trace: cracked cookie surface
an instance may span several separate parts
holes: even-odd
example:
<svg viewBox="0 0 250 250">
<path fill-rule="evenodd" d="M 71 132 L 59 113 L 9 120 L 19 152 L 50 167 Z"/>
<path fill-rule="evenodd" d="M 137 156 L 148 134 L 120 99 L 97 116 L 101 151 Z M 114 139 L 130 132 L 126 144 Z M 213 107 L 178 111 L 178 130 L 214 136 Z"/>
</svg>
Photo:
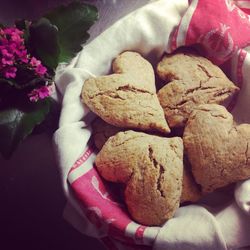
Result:
<svg viewBox="0 0 250 250">
<path fill-rule="evenodd" d="M 185 124 L 190 114 L 197 105 L 214 103 L 219 104 L 223 103 L 239 90 L 226 76 L 220 68 L 205 58 L 200 56 L 189 53 L 177 53 L 172 55 L 168 55 L 164 57 L 157 67 L 157 72 L 161 79 L 162 79 L 169 83 L 159 90 L 158 97 L 163 108 L 165 115 L 170 127 L 183 127 Z"/>
<path fill-rule="evenodd" d="M 96 158 L 95 164 L 99 172 L 106 180 L 125 184 L 125 201 L 131 215 L 136 221 L 145 225 L 160 225 L 173 216 L 174 212 L 179 206 L 182 188 L 183 168 L 183 144 L 182 139 L 178 137 L 170 138 L 166 138 L 150 135 L 144 133 L 131 131 L 118 132 L 116 135 L 109 138 Z"/>
<path fill-rule="evenodd" d="M 169 133 L 170 130 L 164 116 L 164 112 L 160 104 L 156 94 L 154 75 L 152 65 L 136 52 L 124 52 L 114 60 L 113 65 L 114 74 L 93 78 L 86 80 L 83 86 L 82 95 L 83 102 L 95 113 L 108 123 L 115 126 L 120 127 L 138 129 L 148 131 L 160 131 L 164 133 Z"/>
<path fill-rule="evenodd" d="M 207 105 L 202 105 L 192 112 L 186 125 L 183 138 L 185 150 L 192 167 L 192 172 L 197 183 L 201 185 L 203 192 L 211 192 L 216 189 L 238 181 L 246 179 L 250 177 L 250 124 L 244 124 L 238 125 L 234 124 L 232 115 L 222 106 L 214 104 L 205 104 Z"/>
<path fill-rule="evenodd" d="M 184 167 L 182 185 L 181 203 L 188 202 L 195 202 L 201 198 L 201 193 L 199 187 L 196 183 L 192 175 L 191 171 L 191 167 L 188 161 L 185 158 L 184 163 Z M 111 125 L 99 118 L 98 118 L 92 123 L 93 135 L 94 143 L 98 150 L 102 150 L 101 149 L 108 139 L 112 136 L 113 136 L 119 132 L 124 131 L 122 128 L 119 128 Z"/>
</svg>

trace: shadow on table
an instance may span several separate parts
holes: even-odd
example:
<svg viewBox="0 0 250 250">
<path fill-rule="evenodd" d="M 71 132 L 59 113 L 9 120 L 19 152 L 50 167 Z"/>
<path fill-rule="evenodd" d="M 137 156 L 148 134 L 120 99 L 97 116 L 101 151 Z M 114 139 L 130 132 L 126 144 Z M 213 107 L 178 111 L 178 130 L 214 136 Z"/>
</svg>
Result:
<svg viewBox="0 0 250 250">
<path fill-rule="evenodd" d="M 17 249 L 48 250 L 64 250 L 96 249 L 100 250 L 103 249 L 100 243 L 93 239 L 85 236 L 79 233 L 63 220 L 62 215 L 63 209 L 66 201 L 62 192 L 61 184 L 58 171 L 54 157 L 51 141 L 51 137 L 45 134 L 29 137 L 17 150 L 9 162 L 0 158 L 0 220 L 1 250 Z"/>
</svg>

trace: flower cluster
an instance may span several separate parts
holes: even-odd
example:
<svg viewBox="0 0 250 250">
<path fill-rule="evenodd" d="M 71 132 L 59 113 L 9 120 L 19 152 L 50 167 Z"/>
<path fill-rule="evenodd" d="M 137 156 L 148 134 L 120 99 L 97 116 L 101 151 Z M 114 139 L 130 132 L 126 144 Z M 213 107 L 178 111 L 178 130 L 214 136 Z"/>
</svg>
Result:
<svg viewBox="0 0 250 250">
<path fill-rule="evenodd" d="M 0 28 L 0 78 L 12 80 L 16 80 L 18 73 L 19 68 L 25 68 L 34 74 L 34 77 L 45 77 L 47 73 L 47 68 L 42 65 L 41 61 L 30 55 L 27 50 L 25 46 L 24 37 L 24 33 L 20 30 L 15 27 L 8 28 Z M 36 101 L 45 97 L 49 96 L 49 90 L 47 92 L 38 96 L 38 98 L 32 98 L 32 94 L 29 95 L 31 101 Z M 47 86 L 43 86 L 43 91 L 49 87 Z M 39 92 L 41 88 L 38 88 L 37 91 Z"/>
<path fill-rule="evenodd" d="M 49 96 L 50 96 L 53 91 L 53 90 L 52 86 L 43 86 L 39 88 L 37 88 L 31 91 L 28 95 L 29 99 L 33 102 L 37 102 L 38 100 L 43 99 Z"/>
</svg>

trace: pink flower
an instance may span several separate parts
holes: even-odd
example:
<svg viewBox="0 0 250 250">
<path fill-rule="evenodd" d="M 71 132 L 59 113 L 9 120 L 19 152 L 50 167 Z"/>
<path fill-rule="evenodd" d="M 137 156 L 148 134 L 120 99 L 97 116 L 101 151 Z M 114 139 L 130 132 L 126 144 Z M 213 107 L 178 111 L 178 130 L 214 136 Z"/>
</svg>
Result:
<svg viewBox="0 0 250 250">
<path fill-rule="evenodd" d="M 30 61 L 30 65 L 34 67 L 41 65 L 41 61 L 36 59 L 35 57 L 32 57 Z"/>
<path fill-rule="evenodd" d="M 19 36 L 20 38 L 23 34 L 23 31 L 20 30 L 14 27 L 10 27 L 8 28 L 4 28 L 4 34 L 7 35 L 18 38 Z"/>
<path fill-rule="evenodd" d="M 50 86 L 42 86 L 42 87 L 32 90 L 28 95 L 29 98 L 31 102 L 38 102 L 36 101 L 44 99 L 49 96 L 50 96 L 52 91 L 52 87 Z"/>
<path fill-rule="evenodd" d="M 7 79 L 11 78 L 15 78 L 16 77 L 16 73 L 17 69 L 16 67 L 7 67 L 9 68 L 5 69 L 4 75 Z"/>
<path fill-rule="evenodd" d="M 24 39 L 18 34 L 12 34 L 11 39 L 13 42 L 20 44 L 24 42 Z"/>
<path fill-rule="evenodd" d="M 42 65 L 41 61 L 32 56 L 28 53 L 24 42 L 23 31 L 20 30 L 14 27 L 8 28 L 0 28 L 0 77 L 12 78 L 16 78 L 16 71 L 18 75 L 19 69 L 27 68 L 34 77 L 44 77 L 47 72 L 47 68 Z"/>
<path fill-rule="evenodd" d="M 23 50 L 17 50 L 16 53 L 16 55 L 20 58 L 18 59 L 24 63 L 28 63 L 28 57 L 27 50 L 25 49 Z"/>
<path fill-rule="evenodd" d="M 47 71 L 46 67 L 42 66 L 44 65 L 39 65 L 35 68 L 35 72 L 38 74 L 36 75 L 43 76 L 45 75 Z"/>
<path fill-rule="evenodd" d="M 26 57 L 27 59 L 27 51 L 22 49 L 20 51 L 20 47 L 26 48 L 24 46 L 24 40 L 22 36 L 23 34 L 24 33 L 16 28 L 3 28 L 5 29 L 0 29 L 0 35 L 1 33 L 0 40 L 0 74 L 7 78 L 15 78 L 16 76 L 17 68 L 13 66 L 19 61 L 19 60 L 23 62 L 27 62 Z"/>
<path fill-rule="evenodd" d="M 45 74 L 46 74 L 47 70 L 47 68 L 42 65 L 40 60 L 38 60 L 34 57 L 32 57 L 30 61 L 30 65 L 33 66 L 37 75 L 42 76 Z"/>
<path fill-rule="evenodd" d="M 1 55 L 2 53 L 2 57 L 1 61 L 3 65 L 3 66 L 8 65 L 13 65 L 14 63 L 14 58 L 13 54 L 9 53 L 7 49 L 6 48 L 2 48 L 1 50 L 0 48 Z"/>
<path fill-rule="evenodd" d="M 1 61 L 3 65 L 13 65 L 14 63 L 15 62 L 11 59 L 3 58 L 2 59 Z"/>
<path fill-rule="evenodd" d="M 10 53 L 8 51 L 6 48 L 2 47 L 1 50 L 2 55 L 6 57 L 12 57 L 14 56 Z"/>
</svg>

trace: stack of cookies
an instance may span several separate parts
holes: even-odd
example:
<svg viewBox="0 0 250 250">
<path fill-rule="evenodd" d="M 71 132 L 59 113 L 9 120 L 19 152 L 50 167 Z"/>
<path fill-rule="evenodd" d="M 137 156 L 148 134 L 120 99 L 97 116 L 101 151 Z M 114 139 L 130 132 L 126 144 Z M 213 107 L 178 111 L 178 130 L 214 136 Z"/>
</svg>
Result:
<svg viewBox="0 0 250 250">
<path fill-rule="evenodd" d="M 164 56 L 157 66 L 157 74 L 164 82 L 164 86 L 159 89 L 155 82 L 155 75 L 152 65 L 138 53 L 127 51 L 117 56 L 112 65 L 114 74 L 89 79 L 85 81 L 82 91 L 82 101 L 99 117 L 92 123 L 94 142 L 99 151 L 95 164 L 101 176 L 108 181 L 125 184 L 124 199 L 131 217 L 136 221 L 145 225 L 160 225 L 173 216 L 177 208 L 183 203 L 197 201 L 203 193 L 207 193 L 234 182 L 245 179 L 250 177 L 250 148 L 248 144 L 250 140 L 250 126 L 245 124 L 240 126 L 235 125 L 231 114 L 221 105 L 234 96 L 239 90 L 225 75 L 218 67 L 205 58 L 188 52 L 178 52 L 174 54 Z M 183 132 L 178 136 L 173 133 L 177 130 Z"/>
</svg>

